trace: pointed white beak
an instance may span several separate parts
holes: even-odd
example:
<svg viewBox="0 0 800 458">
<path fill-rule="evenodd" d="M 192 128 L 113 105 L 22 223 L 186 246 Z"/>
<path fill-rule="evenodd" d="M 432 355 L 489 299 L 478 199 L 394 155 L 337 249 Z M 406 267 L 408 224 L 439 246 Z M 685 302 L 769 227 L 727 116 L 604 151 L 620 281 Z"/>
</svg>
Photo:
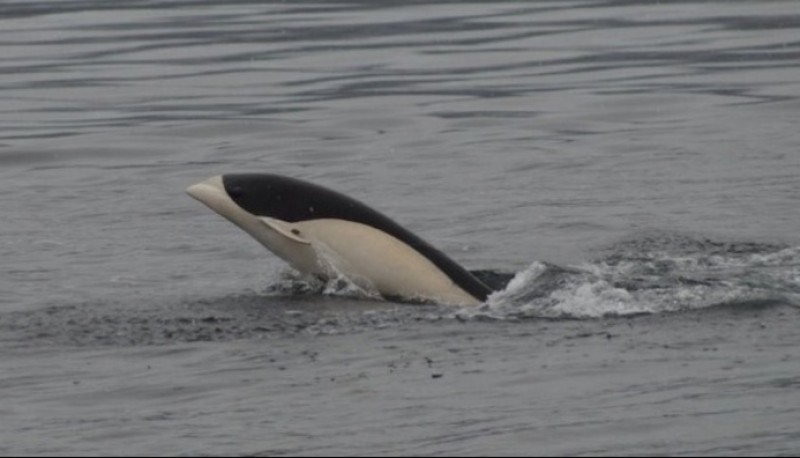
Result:
<svg viewBox="0 0 800 458">
<path fill-rule="evenodd" d="M 217 175 L 199 183 L 194 184 L 188 187 L 186 191 L 189 195 L 204 204 L 212 210 L 252 234 L 256 233 L 255 230 L 261 226 L 258 219 L 244 210 L 235 203 L 228 194 L 223 183 L 222 175 Z"/>
<path fill-rule="evenodd" d="M 221 175 L 217 175 L 202 182 L 191 185 L 185 190 L 189 195 L 212 208 L 209 202 L 223 196 L 228 197 L 223 184 Z"/>
</svg>

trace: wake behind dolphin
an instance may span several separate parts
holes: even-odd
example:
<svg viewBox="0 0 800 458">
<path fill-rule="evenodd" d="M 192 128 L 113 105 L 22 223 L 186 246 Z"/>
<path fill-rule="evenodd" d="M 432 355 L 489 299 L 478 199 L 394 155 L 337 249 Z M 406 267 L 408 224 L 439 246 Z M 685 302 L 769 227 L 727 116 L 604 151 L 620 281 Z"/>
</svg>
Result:
<svg viewBox="0 0 800 458">
<path fill-rule="evenodd" d="M 381 213 L 350 197 L 324 187 L 293 178 L 270 174 L 232 174 L 216 176 L 187 188 L 189 194 L 241 228 L 300 272 L 325 279 L 343 276 L 360 287 L 376 291 L 385 297 L 411 301 L 458 305 L 478 305 L 486 300 L 492 289 L 443 253 Z"/>
</svg>

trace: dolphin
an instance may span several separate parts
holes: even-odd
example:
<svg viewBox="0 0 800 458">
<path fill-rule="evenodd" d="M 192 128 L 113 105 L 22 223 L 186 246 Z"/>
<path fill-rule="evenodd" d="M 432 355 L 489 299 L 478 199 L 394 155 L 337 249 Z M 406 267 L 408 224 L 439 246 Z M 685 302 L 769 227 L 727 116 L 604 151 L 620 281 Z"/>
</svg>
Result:
<svg viewBox="0 0 800 458">
<path fill-rule="evenodd" d="M 338 192 L 299 179 L 273 174 L 248 173 L 219 175 L 188 187 L 187 193 L 238 226 L 295 269 L 303 273 L 326 279 L 342 276 L 360 287 L 377 292 L 385 298 L 405 301 L 454 305 L 477 305 L 485 301 L 492 290 L 460 265 L 407 229 L 361 202 Z"/>
</svg>

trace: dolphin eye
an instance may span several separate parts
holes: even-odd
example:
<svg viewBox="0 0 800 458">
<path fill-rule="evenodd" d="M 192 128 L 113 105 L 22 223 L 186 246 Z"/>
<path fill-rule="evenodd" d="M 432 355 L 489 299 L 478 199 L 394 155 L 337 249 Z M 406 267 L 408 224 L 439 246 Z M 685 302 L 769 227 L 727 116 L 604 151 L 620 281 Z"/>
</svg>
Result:
<svg viewBox="0 0 800 458">
<path fill-rule="evenodd" d="M 298 236 L 300 235 L 300 231 L 297 229 L 292 229 L 291 231 L 294 235 L 298 235 Z"/>
</svg>

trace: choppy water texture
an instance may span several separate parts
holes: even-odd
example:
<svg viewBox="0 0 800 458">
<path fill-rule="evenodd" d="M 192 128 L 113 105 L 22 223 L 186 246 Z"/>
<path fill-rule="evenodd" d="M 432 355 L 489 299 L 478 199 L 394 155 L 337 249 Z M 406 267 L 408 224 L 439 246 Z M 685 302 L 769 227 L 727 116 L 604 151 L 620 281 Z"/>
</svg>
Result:
<svg viewBox="0 0 800 458">
<path fill-rule="evenodd" d="M 800 137 L 797 119 L 800 112 L 800 11 L 795 1 L 712 1 L 352 2 L 62 1 L 0 3 L 0 226 L 0 454 L 130 454 L 380 455 L 593 454 L 796 455 L 800 450 Z M 318 284 L 298 276 L 243 233 L 183 194 L 184 187 L 209 176 L 239 170 L 294 175 L 344 192 L 389 214 L 498 288 L 484 305 L 473 309 L 406 305 L 359 297 L 346 283 Z"/>
</svg>

